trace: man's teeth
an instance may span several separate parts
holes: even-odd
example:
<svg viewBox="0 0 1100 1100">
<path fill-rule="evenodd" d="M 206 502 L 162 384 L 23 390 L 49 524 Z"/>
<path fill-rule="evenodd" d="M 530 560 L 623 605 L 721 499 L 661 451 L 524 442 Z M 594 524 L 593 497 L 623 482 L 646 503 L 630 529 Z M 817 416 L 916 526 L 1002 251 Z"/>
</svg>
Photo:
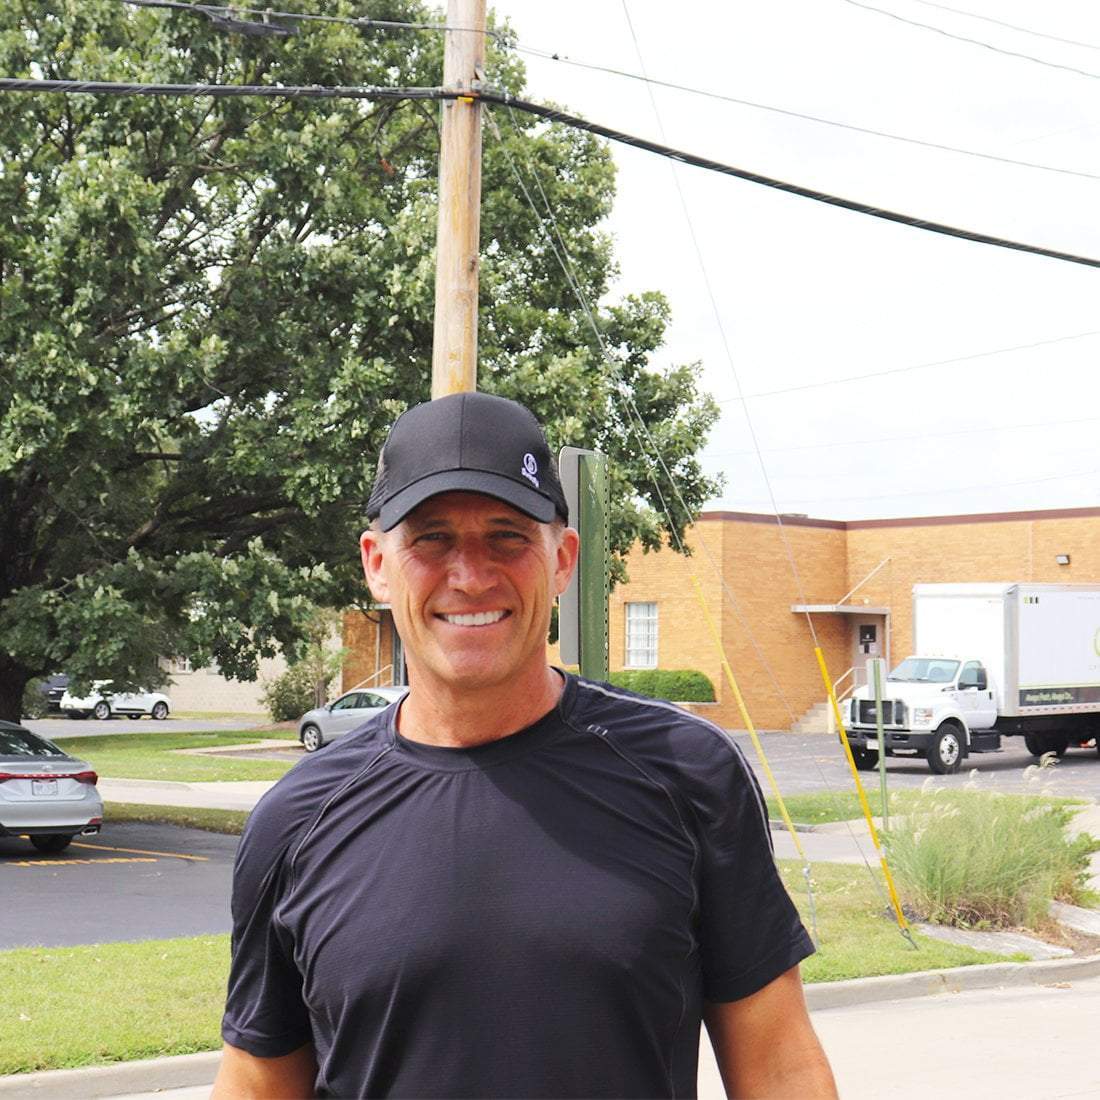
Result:
<svg viewBox="0 0 1100 1100">
<path fill-rule="evenodd" d="M 506 612 L 504 610 L 471 614 L 445 614 L 441 616 L 448 622 L 456 625 L 467 626 L 486 626 L 497 622 L 505 617 Z"/>
</svg>

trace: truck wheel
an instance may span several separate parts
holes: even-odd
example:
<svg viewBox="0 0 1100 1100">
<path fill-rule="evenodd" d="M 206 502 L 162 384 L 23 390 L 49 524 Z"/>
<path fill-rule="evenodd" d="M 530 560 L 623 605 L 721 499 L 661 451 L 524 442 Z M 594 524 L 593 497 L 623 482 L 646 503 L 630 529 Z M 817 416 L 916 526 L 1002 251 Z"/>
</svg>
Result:
<svg viewBox="0 0 1100 1100">
<path fill-rule="evenodd" d="M 1040 757 L 1046 749 L 1046 738 L 1037 734 L 1026 734 L 1024 738 L 1026 749 L 1033 756 Z"/>
<path fill-rule="evenodd" d="M 936 774 L 954 774 L 959 770 L 963 755 L 962 733 L 957 727 L 950 724 L 944 724 L 936 730 L 927 749 L 926 758 L 931 771 Z"/>
<path fill-rule="evenodd" d="M 1053 753 L 1059 758 L 1064 756 L 1068 747 L 1068 736 L 1055 734 L 1026 734 L 1025 739 L 1025 744 L 1030 754 L 1039 758 L 1046 753 Z"/>
<path fill-rule="evenodd" d="M 870 771 L 878 767 L 879 754 L 877 750 L 872 750 L 853 746 L 851 751 L 856 768 L 861 771 Z"/>
</svg>

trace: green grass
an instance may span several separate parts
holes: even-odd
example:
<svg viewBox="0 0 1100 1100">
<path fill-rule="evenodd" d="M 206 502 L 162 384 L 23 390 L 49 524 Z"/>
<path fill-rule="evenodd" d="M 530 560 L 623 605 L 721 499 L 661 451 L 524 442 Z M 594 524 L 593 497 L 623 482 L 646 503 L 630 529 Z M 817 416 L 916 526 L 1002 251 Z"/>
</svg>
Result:
<svg viewBox="0 0 1100 1100">
<path fill-rule="evenodd" d="M 863 818 L 863 811 L 855 790 L 842 790 L 784 796 L 784 802 L 794 824 L 814 825 Z M 890 814 L 904 814 L 922 794 L 919 789 L 889 791 Z M 867 786 L 866 794 L 873 816 L 880 817 L 882 808 L 881 794 L 875 778 L 876 787 Z M 777 822 L 782 820 L 778 804 L 774 797 L 768 797 L 766 801 L 769 817 Z M 1083 805 L 1086 800 L 1077 798 L 1047 798 L 1050 802 L 1063 805 Z M 1030 796 L 1013 794 L 1006 797 L 1022 798 Z"/>
<path fill-rule="evenodd" d="M 884 835 L 887 852 L 904 901 L 925 920 L 964 927 L 1041 927 L 1048 923 L 1049 904 L 1055 900 L 1080 905 L 1095 900 L 1089 888 L 1089 857 L 1100 848 L 1100 841 L 1086 834 L 1074 836 L 1070 831 L 1076 807 L 1043 795 L 1011 796 L 994 791 L 916 791 L 905 812 Z"/>
<path fill-rule="evenodd" d="M 55 743 L 65 751 L 89 762 L 101 777 L 162 780 L 186 782 L 258 780 L 277 780 L 293 765 L 289 761 L 244 760 L 226 756 L 193 756 L 176 754 L 170 750 L 243 745 L 269 736 L 251 731 L 217 731 L 188 733 L 125 734 L 56 739 Z"/>
<path fill-rule="evenodd" d="M 219 1025 L 224 1002 L 229 956 L 229 936 L 224 935 L 59 948 L 29 948 L 0 952 L 5 977 L 0 986 L 0 1075 L 132 1060 L 216 1049 L 220 1046 Z"/>
<path fill-rule="evenodd" d="M 104 817 L 108 824 L 127 822 L 164 823 L 229 835 L 241 835 L 249 811 L 106 802 L 104 808 Z"/>
<path fill-rule="evenodd" d="M 803 981 L 814 983 L 1006 961 L 1026 961 L 1026 955 L 998 955 L 940 941 L 913 933 L 920 950 L 914 950 L 903 937 L 889 913 L 885 894 L 876 889 L 866 868 L 848 865 L 813 863 L 812 874 L 820 940 L 818 952 L 802 964 Z M 806 924 L 810 928 L 807 891 L 800 861 L 780 860 L 781 875 Z"/>
</svg>

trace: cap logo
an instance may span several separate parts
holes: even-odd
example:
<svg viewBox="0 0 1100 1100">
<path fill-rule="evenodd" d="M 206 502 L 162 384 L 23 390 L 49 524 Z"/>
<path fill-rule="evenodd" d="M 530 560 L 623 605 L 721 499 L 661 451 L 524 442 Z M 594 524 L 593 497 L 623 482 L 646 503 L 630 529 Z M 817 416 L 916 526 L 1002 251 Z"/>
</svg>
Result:
<svg viewBox="0 0 1100 1100">
<path fill-rule="evenodd" d="M 523 458 L 521 472 L 537 489 L 539 486 L 539 481 L 537 476 L 538 468 L 536 460 L 531 453 L 526 453 Z"/>
</svg>

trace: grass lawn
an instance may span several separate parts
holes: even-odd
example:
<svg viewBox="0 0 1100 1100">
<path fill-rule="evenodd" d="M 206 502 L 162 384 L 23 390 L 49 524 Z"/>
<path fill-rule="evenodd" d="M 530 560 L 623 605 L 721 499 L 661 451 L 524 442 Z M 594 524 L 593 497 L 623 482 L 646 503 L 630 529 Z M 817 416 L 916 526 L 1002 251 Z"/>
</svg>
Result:
<svg viewBox="0 0 1100 1100">
<path fill-rule="evenodd" d="M 0 952 L 6 978 L 0 985 L 0 1074 L 4 1074 L 123 1061 L 215 1049 L 220 1045 L 219 1026 L 228 969 L 229 941 L 228 935 L 60 948 L 30 948 Z"/>
<path fill-rule="evenodd" d="M 118 822 L 139 822 L 164 823 L 229 835 L 241 835 L 248 816 L 248 811 L 106 802 L 104 808 L 104 819 L 111 824 Z"/>
<path fill-rule="evenodd" d="M 820 824 L 862 818 L 863 813 L 858 796 L 854 790 L 816 792 L 805 794 L 784 795 L 784 802 L 794 824 Z M 907 806 L 921 794 L 919 789 L 889 792 L 890 813 L 905 814 Z M 880 788 L 867 786 L 866 794 L 873 816 L 881 816 L 882 805 Z M 766 801 L 769 817 L 777 822 L 782 820 L 777 801 L 772 797 L 767 797 Z M 1054 802 L 1070 804 L 1081 804 L 1087 800 L 1078 798 L 1055 798 Z"/>
<path fill-rule="evenodd" d="M 203 748 L 246 744 L 271 735 L 252 731 L 215 731 L 217 732 L 125 734 L 56 739 L 55 743 L 65 751 L 89 762 L 102 777 L 180 781 L 184 782 L 262 780 L 277 780 L 292 766 L 291 762 L 276 760 L 244 760 L 230 756 L 199 756 L 181 755 L 170 750 Z"/>
<path fill-rule="evenodd" d="M 1027 961 L 1024 955 L 1001 956 L 943 942 L 913 933 L 920 950 L 914 950 L 900 933 L 892 916 L 886 916 L 888 903 L 875 887 L 866 868 L 850 865 L 818 863 L 811 865 L 820 939 L 818 952 L 801 965 L 805 982 L 823 982 L 876 975 L 897 974 L 1011 960 Z M 806 924 L 810 928 L 807 892 L 800 861 L 779 860 L 782 877 Z"/>
<path fill-rule="evenodd" d="M 60 948 L 31 948 L 0 952 L 4 980 L 0 985 L 0 1075 L 218 1049 L 219 1027 L 228 969 L 228 936 L 202 936 L 193 938 Z M 881 900 L 864 868 L 817 864 L 814 868 L 822 947 L 803 967 L 803 974 L 809 983 L 1005 960 L 1001 957 L 918 937 L 921 949 L 913 951 L 882 912 Z M 805 888 L 799 863 L 783 860 L 780 867 L 796 901 L 805 910 Z M 123 807 L 132 811 L 160 811 L 164 808 Z"/>
</svg>

